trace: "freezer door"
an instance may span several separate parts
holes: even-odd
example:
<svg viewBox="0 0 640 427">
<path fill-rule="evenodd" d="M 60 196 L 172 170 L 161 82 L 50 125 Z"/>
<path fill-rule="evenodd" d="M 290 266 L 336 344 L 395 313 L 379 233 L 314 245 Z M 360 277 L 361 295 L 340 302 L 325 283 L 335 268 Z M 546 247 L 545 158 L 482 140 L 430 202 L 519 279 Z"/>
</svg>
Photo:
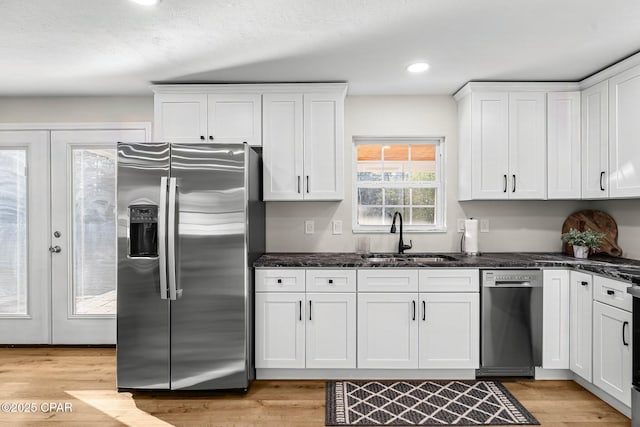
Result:
<svg viewBox="0 0 640 427">
<path fill-rule="evenodd" d="M 171 388 L 197 390 L 248 388 L 247 326 L 247 302 L 248 292 L 246 250 L 246 201 L 245 178 L 246 144 L 173 144 L 172 149 L 171 174 L 177 181 L 177 245 L 175 249 L 177 274 L 177 299 L 171 302 Z"/>
<path fill-rule="evenodd" d="M 155 239 L 154 222 L 158 218 L 157 231 L 161 232 L 166 225 L 160 223 L 164 213 L 161 204 L 161 179 L 169 175 L 169 144 L 137 144 L 119 143 L 118 148 L 117 177 L 117 230 L 118 264 L 117 287 L 117 387 L 123 389 L 169 389 L 169 302 L 160 295 L 160 257 L 162 249 Z"/>
</svg>

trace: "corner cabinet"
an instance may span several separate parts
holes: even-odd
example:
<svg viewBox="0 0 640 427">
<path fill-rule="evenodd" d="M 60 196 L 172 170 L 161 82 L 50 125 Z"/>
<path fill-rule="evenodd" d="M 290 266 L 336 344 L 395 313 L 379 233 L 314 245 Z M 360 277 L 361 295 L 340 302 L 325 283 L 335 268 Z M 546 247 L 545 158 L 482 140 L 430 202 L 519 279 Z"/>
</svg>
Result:
<svg viewBox="0 0 640 427">
<path fill-rule="evenodd" d="M 581 123 L 582 131 L 581 135 L 582 141 L 582 199 L 600 199 L 609 197 L 609 188 L 608 181 L 609 177 L 608 150 L 609 127 L 608 118 L 608 82 L 605 81 L 583 90 L 581 96 L 581 114 L 582 118 Z"/>
<path fill-rule="evenodd" d="M 156 93 L 154 100 L 154 140 L 158 141 L 181 142 L 200 142 L 245 143 L 255 146 L 261 146 L 261 93 Z M 183 90 L 193 90 L 188 84 Z"/>
<path fill-rule="evenodd" d="M 264 201 L 310 200 L 342 200 L 344 196 L 344 91 L 324 93 L 320 92 L 306 93 L 266 93 L 263 97 Z"/>
</svg>

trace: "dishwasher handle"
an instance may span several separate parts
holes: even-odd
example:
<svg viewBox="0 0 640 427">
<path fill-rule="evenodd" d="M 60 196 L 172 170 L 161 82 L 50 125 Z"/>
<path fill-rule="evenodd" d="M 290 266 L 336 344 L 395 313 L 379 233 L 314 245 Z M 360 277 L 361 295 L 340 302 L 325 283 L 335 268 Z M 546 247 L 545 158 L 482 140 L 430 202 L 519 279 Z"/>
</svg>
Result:
<svg viewBox="0 0 640 427">
<path fill-rule="evenodd" d="M 483 287 L 494 288 L 533 288 L 542 287 L 542 282 L 538 281 L 489 281 L 483 283 Z"/>
</svg>

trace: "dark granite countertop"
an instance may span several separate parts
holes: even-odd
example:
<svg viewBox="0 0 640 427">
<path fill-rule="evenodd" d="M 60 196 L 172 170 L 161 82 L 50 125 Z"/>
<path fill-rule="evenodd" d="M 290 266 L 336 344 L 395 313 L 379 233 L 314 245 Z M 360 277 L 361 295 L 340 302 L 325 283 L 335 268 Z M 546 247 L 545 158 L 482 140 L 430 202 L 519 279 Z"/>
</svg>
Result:
<svg viewBox="0 0 640 427">
<path fill-rule="evenodd" d="M 587 259 L 579 259 L 559 253 L 542 253 L 528 252 L 522 253 L 484 253 L 478 256 L 468 256 L 458 253 L 405 253 L 406 259 L 389 257 L 394 254 L 379 254 L 375 253 L 365 255 L 353 253 L 272 253 L 264 254 L 254 262 L 254 267 L 261 268 L 277 268 L 281 267 L 300 268 L 452 268 L 570 268 L 603 275 L 616 279 L 630 281 L 640 285 L 640 261 L 624 258 L 599 255 L 591 256 Z M 431 260 L 435 257 L 447 258 L 444 260 Z"/>
</svg>

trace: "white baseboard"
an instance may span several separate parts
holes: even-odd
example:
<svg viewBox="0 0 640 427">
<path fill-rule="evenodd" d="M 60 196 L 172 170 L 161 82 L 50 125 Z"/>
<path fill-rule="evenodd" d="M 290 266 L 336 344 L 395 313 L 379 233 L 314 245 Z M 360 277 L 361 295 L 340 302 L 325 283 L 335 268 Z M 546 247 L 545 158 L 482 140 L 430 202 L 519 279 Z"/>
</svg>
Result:
<svg viewBox="0 0 640 427">
<path fill-rule="evenodd" d="M 602 390 L 598 387 L 579 376 L 574 374 L 574 381 L 605 402 L 620 412 L 627 417 L 631 419 L 631 408 L 616 399 L 612 397 L 607 393 Z"/>
<path fill-rule="evenodd" d="M 475 369 L 463 369 L 433 370 L 426 369 L 406 370 L 394 369 L 396 370 L 374 369 L 256 369 L 256 379 L 317 379 L 321 380 L 334 379 L 359 379 L 366 380 L 370 379 L 409 380 L 442 379 L 450 379 L 471 380 L 475 379 Z"/>
<path fill-rule="evenodd" d="M 574 380 L 574 374 L 568 369 L 544 369 L 536 366 L 535 371 L 535 380 Z"/>
</svg>

